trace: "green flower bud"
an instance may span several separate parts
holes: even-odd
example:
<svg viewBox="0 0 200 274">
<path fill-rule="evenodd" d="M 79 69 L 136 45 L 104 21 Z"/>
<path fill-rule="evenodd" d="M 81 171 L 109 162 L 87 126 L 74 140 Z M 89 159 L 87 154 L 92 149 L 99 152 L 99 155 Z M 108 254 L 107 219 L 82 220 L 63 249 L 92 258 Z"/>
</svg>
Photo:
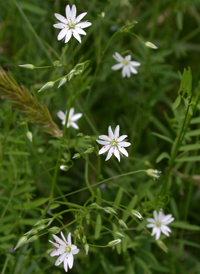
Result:
<svg viewBox="0 0 200 274">
<path fill-rule="evenodd" d="M 77 154 L 73 154 L 75 155 L 71 158 L 73 159 L 77 159 L 81 157 L 81 154 L 79 153 L 75 153 Z"/>
<path fill-rule="evenodd" d="M 119 219 L 118 221 L 120 225 L 126 228 L 127 230 L 128 228 L 126 224 L 123 220 Z"/>
<path fill-rule="evenodd" d="M 88 255 L 89 249 L 89 245 L 86 243 L 84 246 L 86 254 L 87 255 Z"/>
<path fill-rule="evenodd" d="M 25 236 L 21 237 L 18 241 L 17 244 L 14 249 L 15 250 L 23 245 L 27 242 L 27 236 Z"/>
<path fill-rule="evenodd" d="M 137 218 L 142 219 L 143 219 L 142 215 L 136 210 L 131 210 L 131 213 L 137 217 Z"/>
<path fill-rule="evenodd" d="M 35 235 L 31 237 L 27 240 L 26 244 L 27 243 L 29 243 L 34 241 L 38 239 L 38 237 L 39 236 Z"/>
<path fill-rule="evenodd" d="M 111 247 L 120 243 L 121 241 L 121 239 L 118 239 L 111 241 L 106 245 L 109 247 Z"/>
<path fill-rule="evenodd" d="M 153 49 L 158 49 L 158 47 L 152 43 L 148 41 L 143 44 L 147 45 L 145 46 Z"/>
<path fill-rule="evenodd" d="M 31 70 L 35 69 L 35 66 L 32 64 L 26 64 L 22 65 L 18 65 L 18 66 L 26 68 Z"/>
<path fill-rule="evenodd" d="M 32 142 L 32 138 L 33 138 L 32 132 L 28 131 L 27 131 L 26 135 L 30 142 Z"/>
<path fill-rule="evenodd" d="M 39 88 L 41 89 L 37 91 L 40 92 L 42 92 L 40 91 L 48 89 L 52 87 L 53 87 L 55 82 L 53 81 L 49 81 L 51 82 L 47 82 L 44 86 L 41 87 L 43 88 Z"/>
<path fill-rule="evenodd" d="M 60 228 L 55 226 L 53 228 L 52 226 L 49 230 L 48 228 L 48 231 L 54 234 L 56 234 L 60 232 Z"/>
</svg>

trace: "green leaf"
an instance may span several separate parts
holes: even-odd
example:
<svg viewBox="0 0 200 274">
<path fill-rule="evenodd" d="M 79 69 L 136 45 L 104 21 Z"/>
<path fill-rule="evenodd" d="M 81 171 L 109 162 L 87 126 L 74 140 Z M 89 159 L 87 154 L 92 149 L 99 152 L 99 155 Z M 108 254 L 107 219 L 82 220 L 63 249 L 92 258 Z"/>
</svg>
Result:
<svg viewBox="0 0 200 274">
<path fill-rule="evenodd" d="M 200 148 L 200 144 L 190 144 L 192 145 L 187 145 L 181 146 L 179 150 L 182 151 L 188 151 L 199 150 Z"/>
<path fill-rule="evenodd" d="M 166 136 L 153 132 L 152 133 L 153 135 L 168 142 L 171 143 L 173 143 L 173 140 L 170 138 Z"/>
<path fill-rule="evenodd" d="M 186 133 L 185 135 L 186 139 L 188 137 L 199 136 L 200 134 L 200 129 L 196 129 L 198 130 L 193 130 Z"/>
<path fill-rule="evenodd" d="M 23 10 L 26 10 L 30 12 L 38 15 L 43 16 L 47 13 L 47 10 L 44 9 L 39 7 L 39 6 L 34 5 L 29 3 L 23 2 L 19 2 L 19 4 Z"/>
<path fill-rule="evenodd" d="M 169 159 L 170 157 L 168 153 L 167 152 L 163 152 L 157 157 L 156 162 L 157 163 L 158 163 L 165 158 Z"/>
<path fill-rule="evenodd" d="M 151 274 L 152 273 L 149 268 L 147 264 L 145 263 L 147 262 L 145 262 L 140 258 L 136 256 L 135 255 L 135 260 L 138 265 L 139 265 L 144 269 L 146 274 Z"/>
<path fill-rule="evenodd" d="M 48 198 L 41 198 L 37 199 L 33 201 L 27 203 L 23 205 L 13 207 L 16 209 L 25 210 L 34 208 L 44 204 L 45 203 L 50 199 Z"/>
<path fill-rule="evenodd" d="M 117 209 L 119 204 L 120 204 L 122 197 L 123 193 L 123 189 L 124 188 L 120 187 L 117 194 L 113 205 L 113 209 L 116 210 Z"/>
<path fill-rule="evenodd" d="M 175 221 L 169 225 L 172 227 L 175 227 L 187 230 L 198 231 L 200 230 L 200 226 L 190 224 L 186 222 L 180 221 Z"/>
<path fill-rule="evenodd" d="M 10 155 L 18 155 L 29 156 L 30 154 L 30 153 L 22 151 L 8 151 L 3 154 Z"/>
<path fill-rule="evenodd" d="M 176 159 L 176 162 L 191 162 L 200 161 L 200 156 L 191 156 L 189 157 L 184 157 Z"/>
<path fill-rule="evenodd" d="M 99 238 L 101 229 L 102 221 L 101 215 L 98 214 L 97 216 L 95 230 L 95 239 L 98 239 Z"/>
<path fill-rule="evenodd" d="M 178 96 L 173 104 L 172 108 L 175 109 L 180 105 L 181 101 L 181 97 L 179 94 Z"/>
<path fill-rule="evenodd" d="M 200 122 L 200 117 L 198 117 L 191 119 L 190 125 L 191 124 L 199 124 Z"/>
</svg>

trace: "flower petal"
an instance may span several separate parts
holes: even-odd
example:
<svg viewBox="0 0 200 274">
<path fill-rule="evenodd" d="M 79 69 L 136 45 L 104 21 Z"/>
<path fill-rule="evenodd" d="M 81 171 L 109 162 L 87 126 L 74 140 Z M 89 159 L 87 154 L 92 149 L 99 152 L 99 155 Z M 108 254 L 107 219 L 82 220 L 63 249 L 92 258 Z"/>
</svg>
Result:
<svg viewBox="0 0 200 274">
<path fill-rule="evenodd" d="M 112 70 L 118 70 L 122 68 L 124 66 L 122 65 L 124 64 L 120 63 L 118 64 L 117 64 L 111 67 Z"/>
<path fill-rule="evenodd" d="M 76 23 L 80 22 L 83 17 L 87 14 L 87 12 L 83 12 L 85 13 L 80 13 L 82 14 L 78 15 L 75 21 Z"/>
<path fill-rule="evenodd" d="M 74 115 L 73 114 L 73 118 L 72 116 L 70 120 L 73 121 L 75 121 L 82 117 L 82 113 L 78 113 Z"/>
<path fill-rule="evenodd" d="M 66 119 L 66 115 L 61 111 L 59 111 L 58 110 L 57 115 L 61 120 L 65 120 Z"/>
<path fill-rule="evenodd" d="M 73 265 L 74 259 L 72 254 L 71 251 L 68 255 L 68 265 L 70 269 L 74 266 Z"/>
<path fill-rule="evenodd" d="M 61 264 L 64 260 L 66 256 L 66 253 L 63 253 L 63 254 L 59 256 L 55 263 L 55 266 L 57 266 Z"/>
<path fill-rule="evenodd" d="M 76 14 L 76 7 L 73 3 L 71 11 L 71 18 L 72 22 L 75 22 Z"/>
<path fill-rule="evenodd" d="M 71 251 L 73 255 L 77 254 L 80 250 L 78 249 L 76 245 L 72 245 L 71 247 Z"/>
<path fill-rule="evenodd" d="M 65 246 L 65 242 L 55 235 L 54 234 L 52 235 L 56 242 L 57 243 L 63 246 Z"/>
<path fill-rule="evenodd" d="M 78 34 L 85 35 L 86 35 L 86 33 L 82 28 L 75 26 L 75 30 L 76 30 Z"/>
<path fill-rule="evenodd" d="M 66 27 L 66 24 L 61 23 L 57 23 L 52 26 L 59 29 L 62 29 Z"/>
<path fill-rule="evenodd" d="M 130 65 L 129 66 L 129 72 L 130 70 L 133 74 L 137 74 L 138 72 L 135 68 Z"/>
<path fill-rule="evenodd" d="M 145 225 L 149 228 L 152 228 L 156 226 L 156 225 L 152 223 L 150 224 Z"/>
<path fill-rule="evenodd" d="M 70 22 L 71 14 L 70 6 L 68 4 L 65 9 L 66 16 L 67 18 L 67 22 Z"/>
<path fill-rule="evenodd" d="M 72 243 L 71 240 L 71 232 L 70 232 L 67 237 L 67 241 L 69 245 L 70 247 Z"/>
<path fill-rule="evenodd" d="M 159 228 L 157 228 L 156 235 L 156 239 L 157 241 L 160 237 L 161 233 L 161 229 Z"/>
<path fill-rule="evenodd" d="M 120 128 L 118 124 L 117 127 L 115 129 L 114 136 L 115 140 L 117 140 L 119 136 L 119 132 Z"/>
<path fill-rule="evenodd" d="M 70 108 L 69 115 L 69 120 L 71 120 L 71 119 L 74 114 L 74 108 L 72 108 L 74 107 Z M 67 110 L 66 112 L 66 117 L 67 115 Z"/>
<path fill-rule="evenodd" d="M 75 29 L 71 31 L 73 32 L 72 33 L 75 38 L 81 43 L 81 38 L 77 31 Z"/>
<path fill-rule="evenodd" d="M 129 64 L 135 67 L 135 66 L 139 66 L 142 65 L 138 62 L 134 61 L 130 61 Z"/>
<path fill-rule="evenodd" d="M 65 28 L 63 29 L 59 32 L 59 33 L 57 37 L 58 41 L 62 40 L 67 34 L 68 30 L 69 29 Z"/>
<path fill-rule="evenodd" d="M 114 54 L 113 57 L 116 61 L 121 62 L 125 61 L 124 60 L 124 59 L 119 53 L 115 52 L 115 56 Z"/>
<path fill-rule="evenodd" d="M 102 145 L 109 145 L 111 143 L 109 141 L 105 141 L 97 140 L 95 141 Z"/>
<path fill-rule="evenodd" d="M 103 140 L 110 141 L 108 142 L 112 141 L 110 137 L 106 135 L 100 135 L 99 138 Z"/>
<path fill-rule="evenodd" d="M 118 142 L 118 145 L 121 147 L 127 147 L 131 145 L 131 143 L 130 142 L 122 141 L 123 142 Z"/>
<path fill-rule="evenodd" d="M 120 155 L 118 150 L 115 146 L 114 150 L 114 154 L 115 156 L 118 160 L 120 163 Z"/>
<path fill-rule="evenodd" d="M 63 237 L 64 242 L 67 243 L 66 239 L 62 231 L 60 232 L 62 239 Z"/>
<path fill-rule="evenodd" d="M 155 226 L 152 231 L 151 236 L 152 236 L 156 234 L 158 229 L 157 226 Z"/>
<path fill-rule="evenodd" d="M 78 125 L 74 122 L 70 122 L 70 124 L 73 128 L 78 129 L 79 129 Z"/>
<path fill-rule="evenodd" d="M 79 23 L 75 26 L 82 28 L 86 28 L 92 25 L 92 23 L 90 22 L 83 22 Z"/>
<path fill-rule="evenodd" d="M 117 141 L 120 142 L 124 140 L 127 136 L 128 135 L 123 135 L 119 137 Z"/>
<path fill-rule="evenodd" d="M 154 209 L 153 214 L 155 221 L 158 221 L 158 215 L 156 209 L 155 211 Z"/>
<path fill-rule="evenodd" d="M 63 251 L 62 253 L 61 250 L 55 250 L 51 252 L 50 255 L 52 257 L 56 256 L 56 257 L 62 254 L 63 254 L 64 250 Z"/>
<path fill-rule="evenodd" d="M 69 29 L 66 35 L 65 39 L 65 43 L 66 43 L 71 39 L 72 33 L 71 29 Z"/>
<path fill-rule="evenodd" d="M 66 273 L 68 270 L 68 259 L 66 257 L 64 260 L 64 269 Z"/>
<path fill-rule="evenodd" d="M 106 158 L 105 161 L 109 160 L 113 154 L 114 150 L 113 146 L 112 148 L 111 146 L 110 150 L 109 150 Z"/>
<path fill-rule="evenodd" d="M 110 145 L 107 145 L 105 146 L 100 149 L 98 154 L 100 155 L 106 152 L 110 149 Z"/>
<path fill-rule="evenodd" d="M 126 57 L 125 55 L 125 60 L 129 62 L 131 59 L 131 55 L 127 55 Z"/>
<path fill-rule="evenodd" d="M 128 153 L 126 149 L 120 146 L 118 146 L 119 151 L 124 155 L 127 157 L 128 157 Z"/>
<path fill-rule="evenodd" d="M 123 78 L 125 78 L 127 73 L 126 71 L 126 67 L 124 66 L 123 65 L 122 74 Z"/>
<path fill-rule="evenodd" d="M 57 248 L 59 248 L 60 245 L 51 241 L 50 239 L 49 242 L 55 246 Z"/>
<path fill-rule="evenodd" d="M 147 221 L 150 223 L 155 223 L 155 220 L 152 218 L 147 218 Z"/>
<path fill-rule="evenodd" d="M 113 140 L 114 136 L 113 132 L 111 128 L 111 126 L 109 126 L 108 130 L 108 134 L 111 140 Z"/>
<path fill-rule="evenodd" d="M 54 14 L 54 15 L 57 19 L 63 23 L 67 24 L 68 23 L 67 19 L 63 16 L 57 13 Z"/>
</svg>

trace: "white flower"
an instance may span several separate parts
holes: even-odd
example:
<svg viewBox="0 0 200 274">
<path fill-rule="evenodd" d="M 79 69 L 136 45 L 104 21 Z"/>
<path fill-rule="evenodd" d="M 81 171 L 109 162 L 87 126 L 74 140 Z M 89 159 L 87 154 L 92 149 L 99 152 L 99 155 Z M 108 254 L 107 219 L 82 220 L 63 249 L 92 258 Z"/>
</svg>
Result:
<svg viewBox="0 0 200 274">
<path fill-rule="evenodd" d="M 100 135 L 99 138 L 102 140 L 95 140 L 100 144 L 104 146 L 100 149 L 99 154 L 102 154 L 108 151 L 107 158 L 106 156 L 106 161 L 110 159 L 113 154 L 118 160 L 119 162 L 120 160 L 120 154 L 122 154 L 128 157 L 128 153 L 124 147 L 127 147 L 131 145 L 131 143 L 124 141 L 123 140 L 128 136 L 126 135 L 119 136 L 119 130 L 120 128 L 118 124 L 114 132 L 114 134 L 112 130 L 110 125 L 108 129 L 108 136 L 104 135 Z"/>
<path fill-rule="evenodd" d="M 69 115 L 67 124 L 67 128 L 69 128 L 71 126 L 76 129 L 79 129 L 78 125 L 74 122 L 76 121 L 83 115 L 80 113 L 78 113 L 74 115 L 74 108 L 71 108 L 69 112 Z M 65 125 L 66 115 L 67 117 L 67 110 L 65 115 L 62 111 L 58 111 L 57 114 L 58 117 L 62 120 L 62 124 Z"/>
<path fill-rule="evenodd" d="M 140 63 L 135 61 L 131 61 L 131 55 L 127 55 L 124 59 L 119 53 L 115 52 L 115 55 L 113 55 L 113 58 L 120 63 L 113 66 L 112 67 L 113 70 L 118 70 L 122 68 L 122 76 L 125 77 L 130 77 L 131 75 L 131 73 L 136 74 L 138 73 L 136 69 L 134 67 L 140 66 Z"/>
<path fill-rule="evenodd" d="M 65 36 L 65 43 L 67 43 L 70 39 L 72 35 L 81 43 L 81 39 L 80 34 L 82 35 L 86 35 L 86 32 L 82 29 L 90 26 L 93 24 L 90 22 L 85 22 L 79 23 L 82 18 L 88 13 L 86 12 L 82 13 L 76 17 L 76 7 L 77 6 L 73 5 L 71 10 L 69 5 L 67 5 L 65 9 L 66 17 L 63 16 L 57 13 L 54 14 L 55 16 L 61 23 L 57 23 L 53 25 L 56 28 L 61 29 L 57 37 L 58 40 L 62 40 Z"/>
<path fill-rule="evenodd" d="M 67 241 L 66 241 L 65 237 L 61 231 L 61 233 L 62 239 L 61 239 L 55 235 L 54 234 L 52 235 L 55 241 L 56 241 L 55 243 L 49 240 L 56 248 L 55 250 L 54 248 L 50 254 L 51 257 L 58 257 L 55 263 L 55 266 L 57 266 L 63 263 L 64 269 L 66 273 L 68 271 L 68 267 L 71 269 L 73 266 L 73 262 L 74 260 L 73 255 L 77 254 L 79 251 L 79 250 L 76 245 L 73 245 L 71 241 L 71 233 L 68 234 Z"/>
<path fill-rule="evenodd" d="M 162 172 L 160 171 L 151 169 L 147 169 L 149 170 L 146 170 L 147 175 L 154 178 L 155 179 L 159 179 L 160 175 L 158 175 Z"/>
<path fill-rule="evenodd" d="M 146 227 L 153 228 L 151 236 L 155 235 L 156 233 L 156 240 L 158 240 L 160 238 L 161 232 L 167 236 L 169 237 L 169 232 L 171 232 L 171 231 L 167 225 L 173 221 L 174 221 L 174 219 L 171 214 L 165 215 L 164 215 L 162 211 L 157 212 L 156 209 L 153 213 L 154 219 L 153 218 L 149 218 L 146 220 L 150 223 L 146 225 L 148 226 Z"/>
</svg>

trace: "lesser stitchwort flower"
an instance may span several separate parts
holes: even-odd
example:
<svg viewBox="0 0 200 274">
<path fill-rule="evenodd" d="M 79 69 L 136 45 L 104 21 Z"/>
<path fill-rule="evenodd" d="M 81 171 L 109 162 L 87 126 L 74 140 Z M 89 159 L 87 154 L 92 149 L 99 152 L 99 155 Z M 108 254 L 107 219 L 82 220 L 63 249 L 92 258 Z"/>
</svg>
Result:
<svg viewBox="0 0 200 274">
<path fill-rule="evenodd" d="M 154 218 L 149 218 L 146 220 L 150 223 L 146 226 L 149 228 L 153 228 L 151 235 L 152 236 L 156 234 L 155 238 L 156 238 L 157 241 L 160 238 L 161 232 L 167 236 L 169 237 L 169 232 L 171 232 L 171 231 L 167 225 L 173 221 L 174 221 L 174 219 L 171 214 L 166 215 L 161 211 L 157 212 L 155 209 L 153 213 Z"/>
<path fill-rule="evenodd" d="M 51 253 L 50 254 L 51 257 L 58 257 L 55 263 L 55 266 L 57 266 L 63 263 L 64 269 L 66 273 L 68 271 L 68 267 L 71 269 L 73 266 L 74 259 L 73 256 L 79 252 L 79 250 L 76 245 L 73 245 L 71 241 L 71 233 L 68 234 L 67 241 L 66 241 L 65 237 L 61 231 L 60 235 L 61 234 L 62 239 L 61 239 L 55 235 L 54 234 L 52 235 L 55 241 L 56 241 L 55 243 L 50 240 L 48 241 L 50 242 L 54 245 L 56 249 L 53 249 Z"/>
<path fill-rule="evenodd" d="M 79 23 L 83 17 L 88 13 L 86 12 L 82 13 L 76 17 L 76 6 L 74 5 L 73 4 L 71 10 L 69 5 L 67 5 L 65 9 L 66 17 L 63 16 L 57 13 L 54 14 L 55 16 L 61 23 L 57 23 L 53 25 L 56 28 L 61 29 L 57 37 L 58 40 L 62 40 L 65 36 L 65 43 L 67 43 L 70 39 L 72 35 L 81 43 L 81 39 L 80 34 L 82 35 L 86 35 L 86 32 L 82 29 L 90 26 L 93 24 L 90 22 L 83 22 Z"/>
<path fill-rule="evenodd" d="M 160 175 L 158 175 L 162 172 L 158 170 L 149 169 L 147 170 L 146 171 L 147 175 L 154 178 L 155 179 L 159 179 L 160 177 Z"/>
<path fill-rule="evenodd" d="M 78 125 L 74 122 L 77 121 L 80 117 L 81 119 L 82 113 L 80 113 L 74 114 L 74 108 L 71 108 L 69 112 L 69 115 L 67 123 L 67 128 L 69 128 L 71 126 L 76 129 L 79 129 Z M 58 111 L 57 114 L 58 117 L 62 120 L 62 124 L 65 125 L 66 115 L 67 117 L 67 110 L 65 115 L 62 111 Z"/>
<path fill-rule="evenodd" d="M 95 140 L 100 144 L 104 146 L 99 150 L 99 154 L 102 154 L 108 151 L 107 158 L 106 156 L 106 161 L 110 159 L 113 154 L 118 160 L 120 163 L 120 154 L 125 156 L 128 157 L 128 153 L 124 147 L 127 147 L 131 145 L 131 143 L 124 141 L 123 140 L 128 136 L 126 135 L 119 136 L 119 132 L 120 128 L 118 124 L 114 132 L 114 134 L 112 130 L 110 125 L 108 129 L 108 136 L 104 135 L 100 135 L 99 138 L 102 140 Z"/>
<path fill-rule="evenodd" d="M 120 64 L 117 64 L 113 66 L 112 67 L 113 70 L 118 70 L 122 68 L 122 76 L 125 77 L 130 77 L 131 75 L 131 73 L 136 74 L 138 73 L 135 67 L 140 66 L 140 63 L 135 61 L 131 61 L 131 55 L 127 55 L 124 59 L 119 53 L 115 52 L 115 55 L 114 53 L 113 58 Z"/>
</svg>

